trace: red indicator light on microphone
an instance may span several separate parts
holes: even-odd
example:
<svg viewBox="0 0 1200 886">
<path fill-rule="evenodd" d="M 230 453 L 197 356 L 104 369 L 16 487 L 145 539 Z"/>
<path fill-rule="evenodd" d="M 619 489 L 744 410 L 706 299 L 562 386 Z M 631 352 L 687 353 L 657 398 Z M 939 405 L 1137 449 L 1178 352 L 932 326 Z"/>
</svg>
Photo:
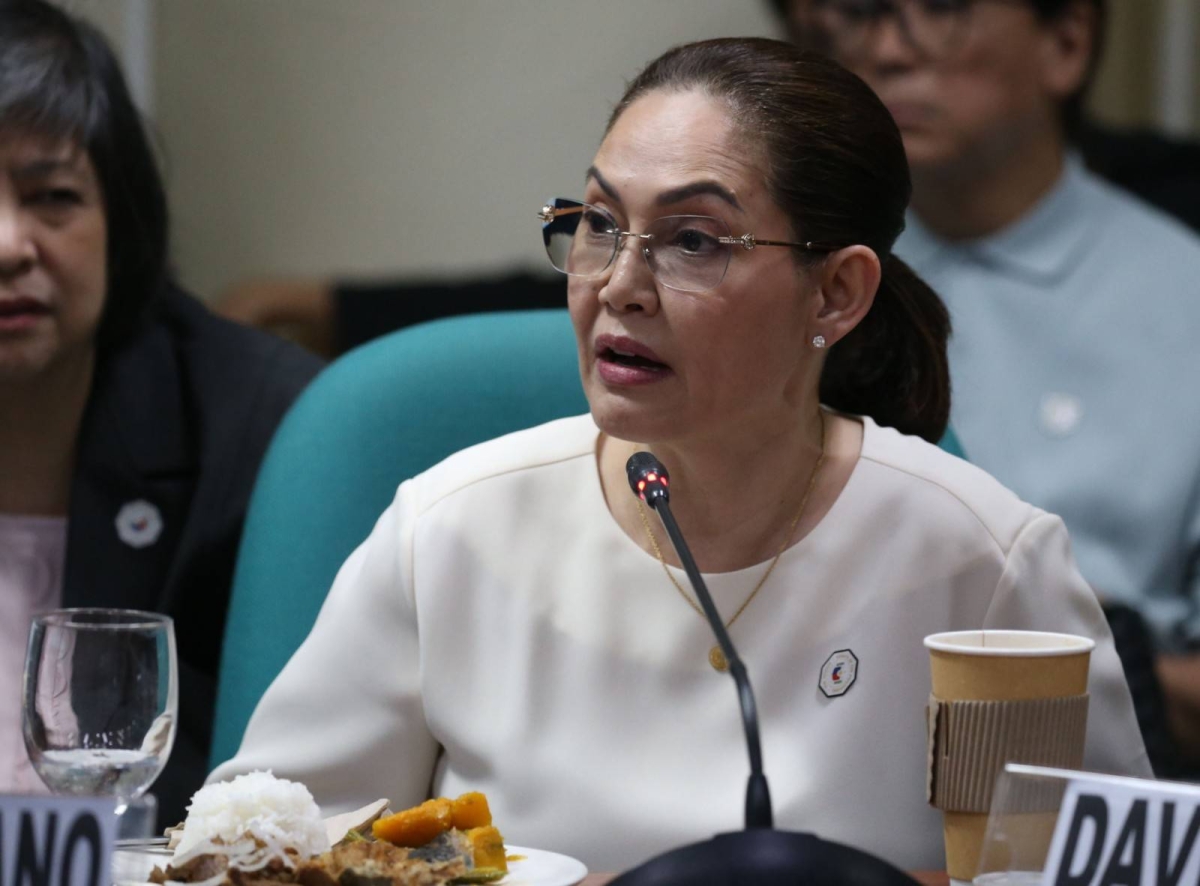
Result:
<svg viewBox="0 0 1200 886">
<path fill-rule="evenodd" d="M 643 501 L 650 503 L 653 508 L 661 502 L 666 503 L 669 499 L 667 469 L 649 452 L 641 451 L 633 454 L 626 463 L 626 475 L 631 491 Z"/>
</svg>

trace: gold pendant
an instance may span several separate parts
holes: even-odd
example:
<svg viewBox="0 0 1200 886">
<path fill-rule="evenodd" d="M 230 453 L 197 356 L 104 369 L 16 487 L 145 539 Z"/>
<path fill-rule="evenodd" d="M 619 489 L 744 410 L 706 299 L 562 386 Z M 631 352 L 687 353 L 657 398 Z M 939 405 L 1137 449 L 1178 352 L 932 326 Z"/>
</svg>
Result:
<svg viewBox="0 0 1200 886">
<path fill-rule="evenodd" d="M 728 663 L 726 658 L 719 645 L 712 647 L 709 652 L 708 657 L 709 662 L 714 669 L 720 672 L 724 672 L 728 670 Z"/>
</svg>

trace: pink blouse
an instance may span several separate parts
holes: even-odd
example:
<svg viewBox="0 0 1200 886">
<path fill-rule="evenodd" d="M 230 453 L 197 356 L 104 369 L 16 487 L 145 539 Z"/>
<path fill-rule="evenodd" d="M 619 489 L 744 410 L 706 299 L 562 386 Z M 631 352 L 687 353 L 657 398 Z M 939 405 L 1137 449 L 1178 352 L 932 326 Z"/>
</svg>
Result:
<svg viewBox="0 0 1200 886">
<path fill-rule="evenodd" d="M 61 607 L 67 524 L 66 517 L 36 517 L 0 514 L 0 792 L 23 793 L 47 793 L 46 789 L 28 759 L 22 736 L 22 682 L 25 653 L 33 614 Z"/>
</svg>

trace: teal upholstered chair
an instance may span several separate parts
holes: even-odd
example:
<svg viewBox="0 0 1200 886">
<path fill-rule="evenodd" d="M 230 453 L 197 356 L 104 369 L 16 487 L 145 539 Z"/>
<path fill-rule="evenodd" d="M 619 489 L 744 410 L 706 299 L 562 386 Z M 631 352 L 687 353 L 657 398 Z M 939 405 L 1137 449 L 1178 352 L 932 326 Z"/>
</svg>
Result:
<svg viewBox="0 0 1200 886">
<path fill-rule="evenodd" d="M 403 480 L 417 474 L 459 449 L 509 432 L 588 410 L 578 376 L 574 336 L 565 309 L 468 315 L 435 321 L 397 331 L 352 351 L 328 367 L 302 395 L 282 423 L 265 458 L 250 504 L 235 575 L 223 651 L 211 759 L 214 765 L 234 755 L 254 705 L 310 630 L 338 568 L 369 532 Z"/>
<path fill-rule="evenodd" d="M 565 309 L 460 316 L 402 329 L 350 352 L 326 369 L 299 399 L 281 425 L 266 456 L 251 501 L 235 576 L 224 644 L 211 758 L 214 765 L 235 754 L 246 724 L 258 700 L 309 631 L 339 566 L 368 534 L 402 480 L 418 474 L 455 451 L 502 434 L 588 410 L 579 381 L 574 339 Z M 960 455 L 951 436 L 944 446 Z"/>
<path fill-rule="evenodd" d="M 947 427 L 944 436 L 939 442 L 940 448 L 956 456 L 965 460 L 968 458 L 962 445 L 952 427 Z"/>
</svg>

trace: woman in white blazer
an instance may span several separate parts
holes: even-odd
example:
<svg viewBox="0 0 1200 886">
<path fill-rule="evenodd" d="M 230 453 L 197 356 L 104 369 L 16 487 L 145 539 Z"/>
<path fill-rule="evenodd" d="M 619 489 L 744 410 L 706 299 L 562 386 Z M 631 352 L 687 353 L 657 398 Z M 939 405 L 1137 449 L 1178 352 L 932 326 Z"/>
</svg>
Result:
<svg viewBox="0 0 1200 886">
<path fill-rule="evenodd" d="M 658 520 L 630 493 L 624 465 L 634 450 L 651 449 L 671 471 L 672 506 L 754 683 L 777 825 L 854 844 L 907 868 L 942 867 L 941 816 L 925 802 L 925 704 L 931 687 L 923 636 L 936 631 L 989 627 L 1069 631 L 1094 637 L 1087 764 L 1137 775 L 1150 772 L 1123 676 L 1096 599 L 1074 567 L 1062 521 L 1021 502 L 984 473 L 936 448 L 950 408 L 945 353 L 949 322 L 938 297 L 889 252 L 903 224 L 910 183 L 899 133 L 884 107 L 855 76 L 776 41 L 738 38 L 682 46 L 654 61 L 629 87 L 588 170 L 583 201 L 553 200 L 541 212 L 550 260 L 566 274 L 589 413 L 476 446 L 403 484 L 371 535 L 344 565 L 311 636 L 260 702 L 238 755 L 211 778 L 259 767 L 305 781 L 323 805 L 352 806 L 386 795 L 395 807 L 470 789 L 485 790 L 508 841 L 570 853 L 599 870 L 621 870 L 666 849 L 740 827 L 747 753 L 732 686 L 709 658 L 714 641 Z"/>
</svg>

